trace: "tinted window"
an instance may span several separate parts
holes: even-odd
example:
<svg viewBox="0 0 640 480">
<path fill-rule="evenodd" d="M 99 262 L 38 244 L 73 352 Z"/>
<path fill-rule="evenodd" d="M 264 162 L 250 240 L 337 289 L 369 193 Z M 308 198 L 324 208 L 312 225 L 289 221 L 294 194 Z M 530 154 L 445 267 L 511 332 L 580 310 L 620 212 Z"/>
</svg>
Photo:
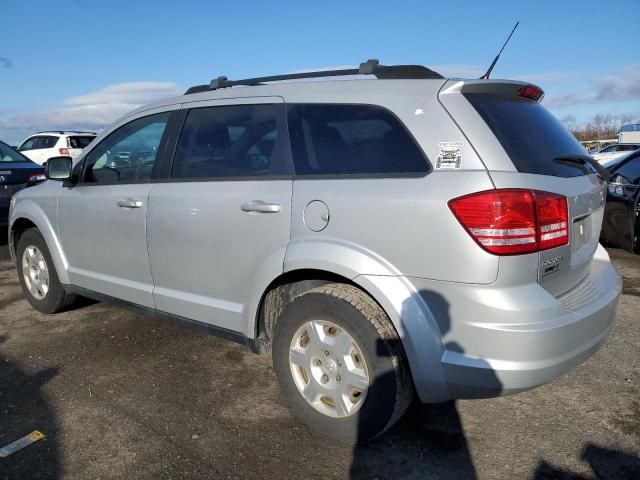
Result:
<svg viewBox="0 0 640 480">
<path fill-rule="evenodd" d="M 56 144 L 59 137 L 53 136 L 34 136 L 25 141 L 19 148 L 20 151 L 34 150 L 37 149 L 53 148 Z"/>
<path fill-rule="evenodd" d="M 282 175 L 290 173 L 288 147 L 286 141 L 284 122 L 284 105 L 238 105 L 197 108 L 189 112 L 178 141 L 172 172 L 173 178 L 198 178 Z"/>
<path fill-rule="evenodd" d="M 620 145 L 620 149 L 619 147 L 618 151 L 633 151 L 639 148 L 638 145 L 635 145 L 631 144 L 629 145 Z"/>
<path fill-rule="evenodd" d="M 479 94 L 466 94 L 467 98 L 484 120 L 495 135 L 519 172 L 564 177 L 578 176 L 596 172 L 591 168 L 575 163 L 554 161 L 555 158 L 575 155 L 586 156 L 587 152 L 567 129 L 545 108 L 536 102 Z"/>
<path fill-rule="evenodd" d="M 119 128 L 103 140 L 87 155 L 83 181 L 89 183 L 128 183 L 146 181 L 150 179 L 170 113 L 168 112 L 138 119 Z"/>
<path fill-rule="evenodd" d="M 32 149 L 40 149 L 53 148 L 56 144 L 59 138 L 54 136 L 39 136 L 34 138 L 34 141 Z"/>
<path fill-rule="evenodd" d="M 26 151 L 31 150 L 34 148 L 34 144 L 36 137 L 33 137 L 28 139 L 20 146 L 18 150 L 21 151 Z"/>
<path fill-rule="evenodd" d="M 429 172 L 429 166 L 425 157 L 404 126 L 388 111 L 379 107 L 366 105 L 310 104 L 292 104 L 288 107 L 288 123 L 296 174 L 301 175 L 385 174 L 424 173 Z"/>
<path fill-rule="evenodd" d="M 82 149 L 89 145 L 95 137 L 93 136 L 71 136 L 67 138 L 67 143 L 69 148 L 78 149 Z"/>
</svg>

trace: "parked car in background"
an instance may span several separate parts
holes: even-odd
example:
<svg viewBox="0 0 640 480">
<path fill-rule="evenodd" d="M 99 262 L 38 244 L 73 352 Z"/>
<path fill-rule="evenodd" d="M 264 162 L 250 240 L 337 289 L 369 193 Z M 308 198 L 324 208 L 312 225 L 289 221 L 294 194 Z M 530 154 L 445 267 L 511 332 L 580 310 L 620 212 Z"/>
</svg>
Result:
<svg viewBox="0 0 640 480">
<path fill-rule="evenodd" d="M 605 212 L 601 237 L 602 241 L 617 247 L 640 253 L 640 223 L 639 219 L 640 179 L 640 149 L 627 154 L 602 164 L 610 173 L 610 179 L 608 183 L 607 202 L 605 208 Z"/>
<path fill-rule="evenodd" d="M 618 132 L 618 143 L 640 143 L 640 124 L 636 123 L 637 124 L 631 124 L 623 125 Z"/>
<path fill-rule="evenodd" d="M 11 210 L 9 243 L 24 293 L 33 308 L 51 314 L 71 304 L 76 295 L 118 302 L 153 316 L 194 325 L 272 356 L 275 374 L 290 408 L 312 427 L 333 438 L 350 442 L 371 440 L 397 422 L 416 395 L 424 403 L 512 394 L 544 384 L 588 359 L 606 340 L 613 327 L 622 281 L 599 240 L 607 186 L 577 140 L 541 103 L 542 89 L 519 81 L 475 79 L 451 81 L 423 66 L 382 66 L 372 59 L 356 69 L 304 73 L 231 81 L 224 77 L 189 89 L 185 95 L 143 107 L 114 122 L 73 164 L 68 157 L 51 158 L 45 167 L 50 181 L 17 195 Z M 340 76 L 375 76 L 343 82 Z"/>
<path fill-rule="evenodd" d="M 35 185 L 45 180 L 44 172 L 44 168 L 27 158 L 5 143 L 0 141 L 0 226 L 5 226 L 7 222 L 10 203 L 13 194 L 29 186 Z"/>
<path fill-rule="evenodd" d="M 77 131 L 50 131 L 46 132 L 40 132 L 30 136 L 24 140 L 18 148 L 21 153 L 29 158 L 33 161 L 41 165 L 48 160 L 48 158 L 59 156 L 68 156 L 74 159 L 80 155 L 83 149 L 89 145 L 97 135 L 93 132 Z"/>
<path fill-rule="evenodd" d="M 618 143 L 603 148 L 595 153 L 592 154 L 592 157 L 596 160 L 601 163 L 613 160 L 628 153 L 636 150 L 640 148 L 640 144 L 634 143 L 628 143 L 624 144 Z"/>
</svg>

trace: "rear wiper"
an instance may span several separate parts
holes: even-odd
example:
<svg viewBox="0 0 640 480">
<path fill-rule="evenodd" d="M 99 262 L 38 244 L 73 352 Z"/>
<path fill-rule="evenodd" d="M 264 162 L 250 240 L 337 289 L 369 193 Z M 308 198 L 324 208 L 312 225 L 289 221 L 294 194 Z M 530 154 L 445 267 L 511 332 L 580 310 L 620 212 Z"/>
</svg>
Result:
<svg viewBox="0 0 640 480">
<path fill-rule="evenodd" d="M 589 165 L 595 169 L 602 179 L 607 183 L 610 179 L 610 172 L 607 170 L 594 159 L 592 157 L 584 155 L 577 154 L 573 155 L 561 156 L 554 158 L 554 161 L 560 162 L 564 162 L 573 163 L 581 165 Z"/>
</svg>

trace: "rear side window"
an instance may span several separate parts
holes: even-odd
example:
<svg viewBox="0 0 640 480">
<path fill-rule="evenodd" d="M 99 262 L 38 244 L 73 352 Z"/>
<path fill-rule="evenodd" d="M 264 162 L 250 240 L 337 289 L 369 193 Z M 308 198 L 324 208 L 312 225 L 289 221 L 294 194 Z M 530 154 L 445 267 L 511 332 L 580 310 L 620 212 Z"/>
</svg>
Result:
<svg viewBox="0 0 640 480">
<path fill-rule="evenodd" d="M 579 176 L 596 172 L 592 168 L 576 163 L 557 161 L 557 157 L 584 156 L 588 154 L 575 138 L 548 110 L 538 103 L 530 101 L 483 94 L 465 94 L 468 100 L 493 132 L 519 172 L 564 177 Z"/>
<path fill-rule="evenodd" d="M 288 124 L 296 175 L 317 175 L 424 174 L 428 172 L 430 167 L 425 156 L 405 127 L 392 113 L 380 107 L 368 105 L 328 104 L 288 104 Z"/>
<path fill-rule="evenodd" d="M 53 136 L 36 136 L 32 137 L 26 141 L 20 146 L 19 150 L 22 151 L 41 149 L 52 148 L 56 145 L 59 137 Z"/>
<path fill-rule="evenodd" d="M 197 108 L 189 111 L 179 138 L 174 159 L 172 174 L 173 178 L 193 179 L 206 178 L 223 178 L 291 175 L 290 156 L 285 133 L 284 105 L 253 105 L 220 106 Z"/>
<path fill-rule="evenodd" d="M 93 136 L 71 136 L 67 138 L 67 143 L 69 148 L 78 149 L 83 149 L 88 146 L 95 137 Z"/>
</svg>

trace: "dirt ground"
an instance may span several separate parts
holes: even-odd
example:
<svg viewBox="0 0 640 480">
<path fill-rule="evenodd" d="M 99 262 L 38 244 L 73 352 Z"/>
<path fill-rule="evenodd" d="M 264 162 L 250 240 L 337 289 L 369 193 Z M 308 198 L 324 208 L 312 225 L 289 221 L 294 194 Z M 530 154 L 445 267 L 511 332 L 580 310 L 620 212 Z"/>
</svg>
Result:
<svg viewBox="0 0 640 480">
<path fill-rule="evenodd" d="M 210 336 L 99 303 L 54 316 L 39 315 L 23 300 L 16 273 L 4 252 L 0 252 L 0 447 L 38 428 L 48 437 L 0 461 L 0 479 L 62 478 L 67 479 L 134 479 L 318 478 L 432 479 L 442 478 L 521 479 L 640 478 L 640 257 L 611 249 L 611 255 L 624 277 L 624 292 L 619 309 L 617 326 L 605 347 L 578 369 L 537 390 L 498 399 L 462 401 L 435 406 L 414 406 L 398 425 L 374 443 L 352 449 L 314 433 L 288 411 L 279 393 L 269 359 L 253 355 L 248 349 Z"/>
</svg>

